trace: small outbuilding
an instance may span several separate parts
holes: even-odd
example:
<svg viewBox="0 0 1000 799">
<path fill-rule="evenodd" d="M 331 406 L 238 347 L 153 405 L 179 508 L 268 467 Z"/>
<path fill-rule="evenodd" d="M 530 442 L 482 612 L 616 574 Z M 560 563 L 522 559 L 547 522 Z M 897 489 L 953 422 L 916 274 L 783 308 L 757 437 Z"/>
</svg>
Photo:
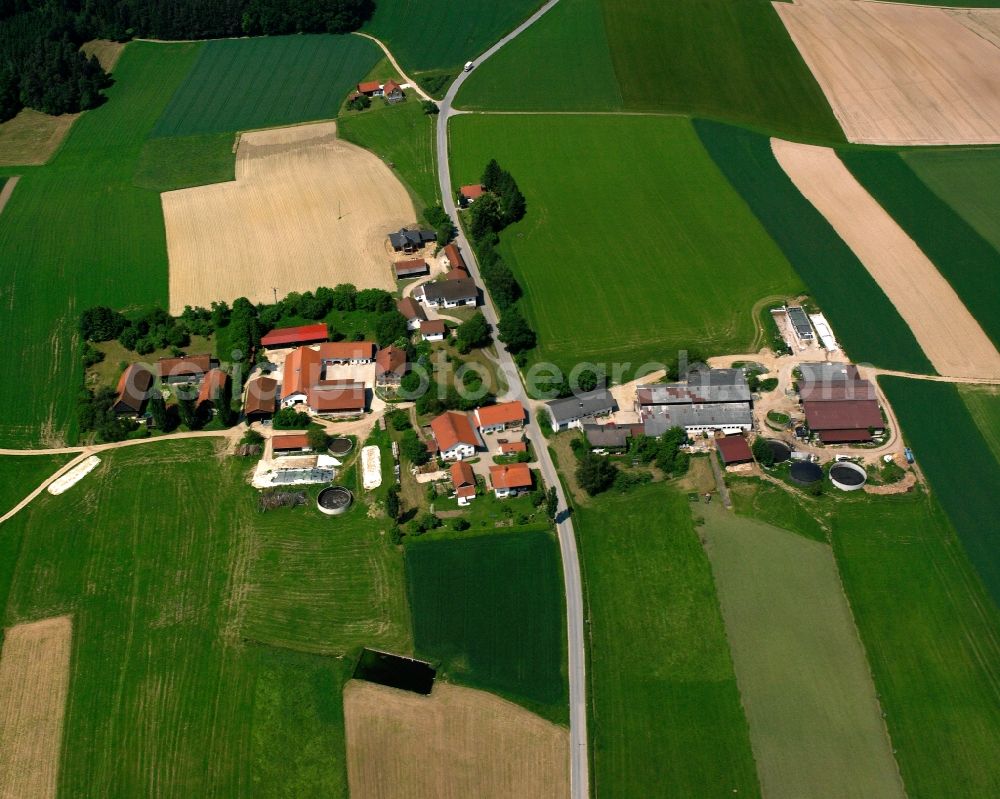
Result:
<svg viewBox="0 0 1000 799">
<path fill-rule="evenodd" d="M 270 418 L 275 412 L 277 405 L 277 381 L 268 377 L 261 377 L 250 382 L 247 387 L 246 399 L 244 407 L 244 413 L 248 424 Z"/>
<path fill-rule="evenodd" d="M 485 188 L 480 184 L 473 184 L 460 187 L 459 196 L 461 204 L 465 207 L 471 204 L 485 193 Z"/>
<path fill-rule="evenodd" d="M 418 258 L 399 261 L 393 264 L 394 272 L 397 279 L 402 280 L 409 279 L 429 274 L 429 266 L 424 258 Z"/>
<path fill-rule="evenodd" d="M 534 484 L 531 471 L 527 464 L 519 463 L 490 466 L 490 480 L 496 497 L 501 499 L 511 497 L 530 490 Z"/>
<path fill-rule="evenodd" d="M 741 435 L 731 435 L 716 439 L 716 445 L 723 464 L 727 466 L 751 463 L 753 459 L 751 449 L 745 437 Z"/>
<path fill-rule="evenodd" d="M 141 364 L 131 364 L 122 374 L 117 385 L 117 396 L 113 409 L 116 415 L 125 416 L 136 416 L 142 412 L 149 396 L 154 377 L 151 371 Z"/>
<path fill-rule="evenodd" d="M 311 451 L 308 441 L 308 437 L 304 434 L 288 434 L 286 435 L 277 435 L 271 438 L 272 449 L 273 455 L 284 455 L 305 453 Z"/>
<path fill-rule="evenodd" d="M 471 465 L 463 461 L 458 461 L 451 464 L 450 469 L 450 474 L 453 488 L 457 501 L 460 506 L 468 505 L 476 496 L 477 488 L 475 475 Z"/>
<path fill-rule="evenodd" d="M 422 321 L 419 326 L 421 336 L 424 341 L 429 341 L 434 342 L 444 340 L 447 332 L 447 327 L 445 322 L 439 319 Z"/>
</svg>

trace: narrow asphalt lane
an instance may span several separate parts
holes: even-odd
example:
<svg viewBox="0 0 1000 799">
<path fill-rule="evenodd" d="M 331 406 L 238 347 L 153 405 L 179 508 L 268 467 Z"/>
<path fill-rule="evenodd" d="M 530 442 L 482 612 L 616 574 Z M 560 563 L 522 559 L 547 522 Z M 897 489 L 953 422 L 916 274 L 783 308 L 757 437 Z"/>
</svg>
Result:
<svg viewBox="0 0 1000 799">
<path fill-rule="evenodd" d="M 570 761 L 571 793 L 572 799 L 589 799 L 589 791 L 584 604 L 581 575 L 574 528 L 569 514 L 564 512 L 567 506 L 563 489 L 540 428 L 533 416 L 527 427 L 527 433 L 534 443 L 541 473 L 546 485 L 555 487 L 559 498 L 557 530 L 562 560 L 566 595 L 570 707 Z M 437 125 L 437 157 L 440 188 L 444 208 L 455 221 L 459 219 L 454 199 L 455 191 L 450 173 L 448 139 L 448 121 L 457 113 L 452 106 L 459 89 L 473 71 L 460 74 L 441 101 Z M 510 353 L 498 342 L 497 347 L 500 365 L 509 388 L 506 397 L 518 400 L 527 407 L 531 407 L 519 373 Z M 550 0 L 528 19 L 474 61 L 476 67 L 533 24 L 557 4 L 558 0 Z M 483 286 L 475 254 L 460 226 L 457 241 L 478 284 Z M 496 331 L 498 316 L 489 294 L 484 289 L 484 304 L 482 310 L 487 320 Z"/>
</svg>

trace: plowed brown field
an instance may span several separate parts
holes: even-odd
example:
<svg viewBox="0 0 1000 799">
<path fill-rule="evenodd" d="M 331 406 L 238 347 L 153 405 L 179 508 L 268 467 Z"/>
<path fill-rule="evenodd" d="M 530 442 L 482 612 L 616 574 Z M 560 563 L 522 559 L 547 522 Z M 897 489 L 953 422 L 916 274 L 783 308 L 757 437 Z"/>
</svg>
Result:
<svg viewBox="0 0 1000 799">
<path fill-rule="evenodd" d="M 64 714 L 68 689 L 72 631 L 71 618 L 64 616 L 14 626 L 6 631 L 0 663 L 0 799 L 45 799 L 56 796 Z"/>
<path fill-rule="evenodd" d="M 390 290 L 395 287 L 385 242 L 386 233 L 415 222 L 416 212 L 405 188 L 382 161 L 362 148 L 338 139 L 334 122 L 247 133 L 242 136 L 237 152 L 236 181 L 162 193 L 169 260 L 170 311 L 179 314 L 187 304 L 207 306 L 213 300 L 231 301 L 243 295 L 254 302 L 270 302 L 277 295 L 346 283 Z"/>
<path fill-rule="evenodd" d="M 536 799 L 557 799 L 568 796 L 568 731 L 516 705 L 483 691 L 438 683 L 429 697 L 369 683 L 351 680 L 344 688 L 344 700 L 350 793 L 352 799 Z"/>
<path fill-rule="evenodd" d="M 826 96 L 849 141 L 882 144 L 951 144 L 1000 142 L 1000 48 L 972 30 L 955 14 L 940 8 L 855 0 L 798 0 L 793 4 L 775 1 L 774 6 Z"/>
<path fill-rule="evenodd" d="M 895 221 L 865 190 L 843 164 L 832 149 L 772 139 L 772 148 L 779 163 L 799 190 L 831 224 L 841 238 L 856 254 L 910 327 L 915 337 L 934 367 L 941 375 L 957 377 L 1000 377 L 1000 354 L 948 282 L 943 278 L 934 265 Z"/>
</svg>

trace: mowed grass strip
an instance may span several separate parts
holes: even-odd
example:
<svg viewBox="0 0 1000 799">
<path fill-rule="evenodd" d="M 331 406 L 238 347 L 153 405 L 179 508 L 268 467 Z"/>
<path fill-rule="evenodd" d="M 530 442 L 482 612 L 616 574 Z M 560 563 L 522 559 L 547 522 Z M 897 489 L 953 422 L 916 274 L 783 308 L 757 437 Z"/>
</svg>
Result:
<svg viewBox="0 0 1000 799">
<path fill-rule="evenodd" d="M 40 484 L 74 456 L 70 454 L 60 455 L 0 456 L 0 517 L 23 499 Z"/>
<path fill-rule="evenodd" d="M 478 55 L 529 16 L 542 4 L 541 0 L 464 0 L 460 4 L 450 0 L 381 0 L 376 4 L 375 13 L 362 29 L 383 41 L 406 71 L 456 70 Z"/>
<path fill-rule="evenodd" d="M 340 693 L 353 668 L 352 657 L 325 657 L 256 644 L 245 635 L 267 612 L 265 597 L 285 626 L 282 644 L 316 641 L 328 650 L 347 651 L 352 624 L 366 626 L 365 643 L 386 649 L 401 645 L 400 630 L 408 630 L 400 553 L 372 531 L 378 521 L 354 513 L 333 524 L 312 506 L 259 513 L 256 492 L 246 484 L 244 460 L 220 458 L 212 441 L 162 442 L 106 453 L 102 465 L 71 491 L 57 497 L 44 494 L 28 510 L 0 528 L 0 549 L 14 558 L 0 560 L 0 601 L 4 600 L 3 625 L 65 612 L 74 615 L 74 648 L 60 772 L 60 795 L 132 798 L 151 794 L 230 797 L 250 795 L 347 796 Z M 325 592 L 332 584 L 378 601 L 350 605 L 360 614 L 352 622 L 345 608 L 334 613 Z M 291 561 L 273 556 L 279 535 L 283 551 L 312 555 L 316 563 L 269 575 L 266 568 L 285 569 Z M 301 544 L 326 532 L 325 548 Z"/>
<path fill-rule="evenodd" d="M 418 209 L 439 203 L 440 193 L 436 171 L 435 134 L 435 117 L 424 113 L 420 103 L 412 98 L 403 104 L 384 106 L 377 100 L 369 111 L 358 113 L 349 112 L 338 121 L 338 135 L 345 140 L 370 150 L 392 166 L 396 174 L 409 190 Z"/>
<path fill-rule="evenodd" d="M 802 278 L 830 321 L 837 339 L 853 359 L 897 370 L 932 375 L 933 369 L 909 328 L 864 266 L 821 214 L 799 192 L 777 162 L 772 152 L 768 137 L 746 130 L 705 120 L 696 120 L 694 125 L 702 142 L 722 172 L 743 198 Z"/>
<path fill-rule="evenodd" d="M 709 158 L 687 120 L 677 118 L 550 115 L 507 116 L 469 115 L 454 120 L 451 145 L 456 183 L 474 182 L 492 156 L 514 175 L 527 199 L 527 217 L 501 234 L 502 251 L 524 288 L 522 303 L 539 337 L 536 359 L 549 360 L 567 369 L 584 360 L 631 362 L 633 367 L 674 356 L 682 347 L 707 353 L 744 350 L 754 338 L 753 304 L 763 296 L 798 292 L 804 288 L 785 258 Z"/>
<path fill-rule="evenodd" d="M 674 0 L 666 4 L 660 0 L 603 0 L 604 17 L 615 69 L 627 109 L 680 112 L 722 119 L 775 131 L 785 131 L 791 136 L 843 142 L 844 136 L 825 97 L 768 0 Z"/>
<path fill-rule="evenodd" d="M 883 376 L 879 381 L 895 412 L 907 443 L 913 450 L 917 463 L 929 481 L 931 489 L 954 526 L 971 562 L 994 601 L 1000 605 L 1000 525 L 995 524 L 997 488 L 1000 484 L 1000 463 L 984 439 L 954 384 Z"/>
<path fill-rule="evenodd" d="M 355 36 L 302 35 L 211 41 L 205 44 L 196 62 L 157 122 L 153 136 L 185 136 L 260 128 L 335 117 L 344 97 L 381 57 L 381 51 L 371 41 Z"/>
<path fill-rule="evenodd" d="M 688 500 L 676 490 L 657 483 L 620 495 L 606 495 L 576 510 L 575 523 L 586 591 L 589 639 L 588 698 L 590 702 L 591 778 L 595 795 L 619 797 L 660 796 L 706 797 L 735 795 L 753 797 L 760 795 L 746 720 L 742 708 L 710 566 L 692 523 Z"/>
<path fill-rule="evenodd" d="M 881 150 L 847 150 L 839 152 L 839 157 L 855 177 L 906 232 L 952 286 L 966 307 L 996 346 L 1000 347 L 1000 305 L 995 291 L 990 291 L 1000 274 L 1000 250 L 996 249 L 944 201 L 928 188 L 897 153 Z"/>
<path fill-rule="evenodd" d="M 497 693 L 551 720 L 564 723 L 568 720 L 563 585 L 557 542 L 548 532 L 497 532 L 459 538 L 425 537 L 406 541 L 405 554 L 407 582 L 416 655 L 440 662 L 445 677 L 466 685 Z"/>
<path fill-rule="evenodd" d="M 19 377 L 0 384 L 0 401 L 6 409 L 0 424 L 0 441 L 9 444 L 50 444 L 75 437 L 75 397 L 83 375 L 76 339 L 79 314 L 86 308 L 100 304 L 123 308 L 167 302 L 167 261 L 164 229 L 158 192 L 133 185 L 133 174 L 145 140 L 159 114 L 192 65 L 202 44 L 158 44 L 137 42 L 127 46 L 115 69 L 115 83 L 108 91 L 108 102 L 80 117 L 56 157 L 45 167 L 25 171 L 0 220 L 0 292 L 11 309 L 0 315 L 0 340 L 17 343 L 9 352 L 9 366 Z"/>
<path fill-rule="evenodd" d="M 230 133 L 206 134 L 192 136 L 148 139 L 143 146 L 136 165 L 133 180 L 136 186 L 160 192 L 235 180 L 235 154 L 233 150 L 236 134 Z"/>
<path fill-rule="evenodd" d="M 996 187 L 1000 184 L 1000 148 L 962 148 L 938 149 L 916 148 L 901 152 L 900 156 L 919 178 L 996 249 L 1000 251 L 1000 197 Z"/>
<path fill-rule="evenodd" d="M 623 109 L 622 93 L 616 77 L 606 34 L 600 0 L 562 0 L 531 27 L 481 65 L 477 65 L 457 96 L 456 105 L 463 108 L 499 110 L 561 111 L 607 111 Z"/>
<path fill-rule="evenodd" d="M 837 796 L 905 797 L 864 653 L 843 590 L 830 546 L 728 511 L 715 503 L 695 510 L 706 522 L 700 529 L 711 562 L 764 794 L 770 797 Z"/>
<path fill-rule="evenodd" d="M 967 797 L 971 799 L 989 799 L 1000 794 L 1000 765 L 994 755 L 1000 745 L 1000 615 L 973 569 L 937 501 L 922 494 L 875 498 L 840 503 L 833 517 L 833 545 L 843 581 L 867 654 L 907 793 L 912 797 Z M 902 386 L 889 396 L 899 414 L 899 394 L 911 388 Z M 940 487 L 931 486 L 943 500 Z M 931 470 L 926 458 L 922 467 Z"/>
<path fill-rule="evenodd" d="M 984 439 L 998 461 L 1000 461 L 1000 388 L 993 387 L 965 385 L 959 387 L 959 392 L 964 402 Z"/>
</svg>

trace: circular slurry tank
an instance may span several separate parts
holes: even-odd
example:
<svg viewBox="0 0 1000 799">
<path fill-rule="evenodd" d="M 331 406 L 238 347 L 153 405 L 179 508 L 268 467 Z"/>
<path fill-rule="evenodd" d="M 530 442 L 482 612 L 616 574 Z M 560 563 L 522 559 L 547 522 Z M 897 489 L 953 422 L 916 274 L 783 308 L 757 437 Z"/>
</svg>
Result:
<svg viewBox="0 0 1000 799">
<path fill-rule="evenodd" d="M 767 439 L 766 441 L 773 455 L 775 465 L 789 460 L 791 455 L 791 447 L 784 442 L 776 439 Z"/>
<path fill-rule="evenodd" d="M 322 513 L 332 516 L 339 515 L 347 511 L 353 500 L 353 495 L 348 489 L 340 486 L 329 486 L 321 491 L 317 498 L 317 507 Z"/>
<path fill-rule="evenodd" d="M 843 491 L 853 491 L 862 488 L 867 479 L 867 474 L 864 468 L 856 463 L 849 461 L 843 461 L 834 464 L 830 470 L 829 474 L 832 484 Z"/>
<path fill-rule="evenodd" d="M 328 450 L 332 455 L 341 456 L 348 454 L 353 449 L 353 442 L 347 438 L 338 437 L 332 439 L 329 445 Z"/>
<path fill-rule="evenodd" d="M 805 486 L 810 485 L 822 479 L 823 475 L 823 471 L 819 465 L 808 461 L 799 461 L 792 464 L 790 470 L 790 476 L 792 481 L 799 485 Z"/>
</svg>

